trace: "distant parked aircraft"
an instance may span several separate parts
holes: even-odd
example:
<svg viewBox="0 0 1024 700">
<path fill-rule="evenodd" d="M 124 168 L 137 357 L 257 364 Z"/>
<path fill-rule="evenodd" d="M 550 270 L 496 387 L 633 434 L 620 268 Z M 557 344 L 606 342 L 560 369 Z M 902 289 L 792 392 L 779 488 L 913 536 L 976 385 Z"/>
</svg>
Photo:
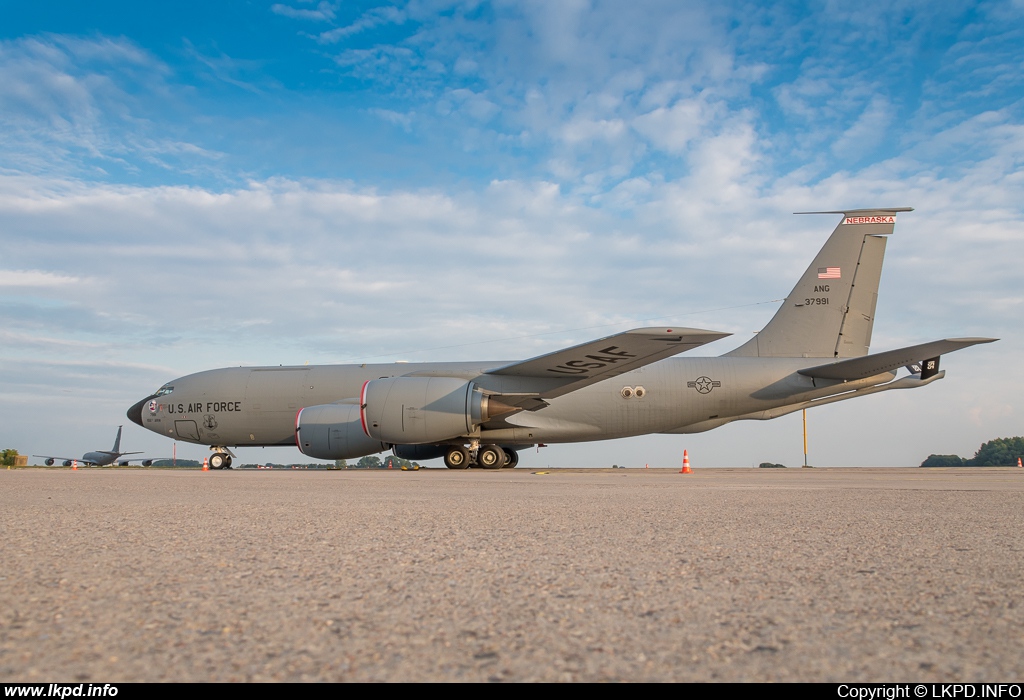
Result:
<svg viewBox="0 0 1024 700">
<path fill-rule="evenodd" d="M 119 426 L 112 450 L 108 451 L 89 451 L 80 458 L 74 458 L 38 455 L 32 456 L 44 458 L 46 466 L 52 466 L 57 460 L 62 461 L 64 466 L 71 466 L 74 459 L 86 466 L 106 466 L 116 462 L 124 467 L 132 461 L 140 461 L 140 457 L 126 460 L 119 459 L 125 455 L 138 454 L 142 452 L 120 452 L 120 444 L 123 426 Z M 141 465 L 146 466 L 151 466 L 154 459 L 141 459 Z"/>
</svg>

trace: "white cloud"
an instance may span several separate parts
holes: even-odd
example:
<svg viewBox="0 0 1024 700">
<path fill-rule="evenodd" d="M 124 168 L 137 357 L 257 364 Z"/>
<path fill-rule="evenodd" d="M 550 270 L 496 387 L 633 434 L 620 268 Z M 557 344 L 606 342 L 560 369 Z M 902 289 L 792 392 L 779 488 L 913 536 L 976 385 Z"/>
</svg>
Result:
<svg viewBox="0 0 1024 700">
<path fill-rule="evenodd" d="M 107 168 L 135 172 L 146 163 L 165 168 L 195 167 L 220 155 L 156 128 L 149 117 L 166 112 L 175 101 L 165 65 L 128 40 L 104 38 L 88 39 L 50 35 L 36 37 L 0 41 L 0 80 L 6 87 L 0 94 L 0 148 L 7 167 L 27 172 L 44 173 L 106 174 Z"/>
<path fill-rule="evenodd" d="M 475 122 L 489 122 L 501 109 L 483 93 L 478 93 L 468 89 L 460 88 L 446 92 L 446 97 L 452 102 L 460 106 L 457 108 Z"/>
<path fill-rule="evenodd" d="M 671 153 L 682 153 L 691 142 L 703 135 L 705 129 L 714 118 L 721 115 L 724 110 L 708 104 L 702 97 L 693 99 L 681 100 L 669 107 L 660 107 L 634 119 L 631 126 L 656 146 Z"/>
<path fill-rule="evenodd" d="M 872 155 L 874 150 L 884 139 L 892 119 L 892 115 L 887 101 L 884 97 L 876 96 L 870 102 L 853 125 L 844 132 L 832 145 L 832 151 L 840 160 L 857 162 L 868 156 Z"/>
<path fill-rule="evenodd" d="M 6 270 L 0 269 L 0 287 L 55 287 L 81 283 L 83 279 L 70 275 L 62 275 L 42 270 Z"/>
<path fill-rule="evenodd" d="M 407 18 L 404 12 L 394 7 L 380 7 L 371 9 L 365 13 L 356 21 L 351 24 L 320 33 L 317 37 L 317 41 L 322 44 L 333 44 L 349 37 L 384 24 L 401 24 Z"/>
<path fill-rule="evenodd" d="M 390 110 L 373 108 L 367 111 L 390 123 L 400 127 L 407 132 L 411 131 L 412 124 L 415 117 L 415 112 L 401 113 Z"/>
<path fill-rule="evenodd" d="M 271 11 L 276 14 L 290 18 L 317 21 L 329 21 L 334 19 L 339 3 L 337 2 L 328 2 L 325 0 L 318 3 L 315 9 L 304 9 L 278 3 L 271 6 Z"/>
</svg>

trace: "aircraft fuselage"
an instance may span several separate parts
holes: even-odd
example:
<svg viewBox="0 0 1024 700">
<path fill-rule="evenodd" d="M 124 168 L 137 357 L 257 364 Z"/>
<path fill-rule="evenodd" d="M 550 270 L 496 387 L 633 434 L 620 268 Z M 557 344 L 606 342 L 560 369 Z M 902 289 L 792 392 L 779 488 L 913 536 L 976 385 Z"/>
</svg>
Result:
<svg viewBox="0 0 1024 700">
<path fill-rule="evenodd" d="M 822 362 L 820 358 L 701 358 L 670 358 L 548 401 L 550 405 L 535 411 L 522 411 L 507 417 L 500 426 L 486 426 L 479 434 L 480 440 L 518 444 L 612 439 L 652 433 L 700 431 L 751 414 L 888 381 L 894 375 L 887 373 L 854 383 L 817 380 L 797 374 L 796 370 Z M 261 446 L 296 445 L 296 415 L 304 407 L 358 399 L 364 382 L 381 378 L 429 374 L 464 377 L 490 392 L 513 393 L 522 389 L 519 378 L 484 373 L 507 362 L 474 363 L 383 364 L 229 368 L 199 372 L 167 383 L 172 391 L 138 402 L 129 413 L 133 421 L 154 432 L 186 442 L 225 446 Z"/>
</svg>

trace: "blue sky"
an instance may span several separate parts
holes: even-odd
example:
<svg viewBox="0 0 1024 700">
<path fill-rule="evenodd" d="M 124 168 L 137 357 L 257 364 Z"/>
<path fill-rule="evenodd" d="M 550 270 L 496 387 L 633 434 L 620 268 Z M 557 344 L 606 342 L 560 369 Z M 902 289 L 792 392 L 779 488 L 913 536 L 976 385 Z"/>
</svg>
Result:
<svg viewBox="0 0 1024 700">
<path fill-rule="evenodd" d="M 178 3 L 158 9 L 131 3 L 0 4 L 0 442 L 24 452 L 78 452 L 106 445 L 129 405 L 172 377 L 218 365 L 521 358 L 630 327 L 665 321 L 734 332 L 705 353 L 723 353 L 763 325 L 836 223 L 831 217 L 792 217 L 791 211 L 913 205 L 890 240 L 872 346 L 878 350 L 949 336 L 996 336 L 1004 340 L 946 358 L 947 379 L 919 392 L 899 392 L 811 411 L 812 459 L 833 465 L 916 464 L 931 452 L 973 453 L 984 439 L 1022 434 L 1020 401 L 1024 239 L 1024 2 L 703 3 L 665 2 L 289 2 Z M 639 438 L 602 445 L 553 447 L 525 459 L 526 464 L 676 464 L 684 446 L 705 466 L 801 460 L 799 417 L 738 424 L 697 436 Z M 167 452 L 166 442 L 129 424 L 128 448 Z M 293 460 L 284 450 L 243 455 L 243 459 Z"/>
</svg>

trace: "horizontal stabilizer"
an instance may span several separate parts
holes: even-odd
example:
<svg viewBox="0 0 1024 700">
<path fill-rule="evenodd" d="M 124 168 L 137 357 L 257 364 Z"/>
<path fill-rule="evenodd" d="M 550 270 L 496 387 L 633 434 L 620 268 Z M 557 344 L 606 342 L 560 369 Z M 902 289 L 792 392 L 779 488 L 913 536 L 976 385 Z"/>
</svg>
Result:
<svg viewBox="0 0 1024 700">
<path fill-rule="evenodd" d="M 794 214 L 802 215 L 807 214 L 839 214 L 856 219 L 871 218 L 877 218 L 885 216 L 891 216 L 903 212 L 911 212 L 915 210 L 911 207 L 895 207 L 891 208 L 848 209 L 844 210 L 820 211 L 794 212 Z M 853 221 L 849 223 L 877 223 L 875 222 L 866 222 Z"/>
<path fill-rule="evenodd" d="M 631 330 L 487 371 L 492 375 L 538 378 L 560 380 L 550 389 L 541 392 L 541 397 L 550 398 L 577 390 L 591 384 L 620 375 L 641 367 L 728 336 L 728 333 L 688 328 L 655 327 Z"/>
<path fill-rule="evenodd" d="M 901 367 L 918 363 L 926 359 L 935 357 L 978 344 L 994 342 L 995 338 L 954 338 L 946 339 L 870 355 L 842 360 L 832 363 L 799 370 L 799 374 L 815 378 L 850 381 L 862 379 L 895 370 Z"/>
</svg>

